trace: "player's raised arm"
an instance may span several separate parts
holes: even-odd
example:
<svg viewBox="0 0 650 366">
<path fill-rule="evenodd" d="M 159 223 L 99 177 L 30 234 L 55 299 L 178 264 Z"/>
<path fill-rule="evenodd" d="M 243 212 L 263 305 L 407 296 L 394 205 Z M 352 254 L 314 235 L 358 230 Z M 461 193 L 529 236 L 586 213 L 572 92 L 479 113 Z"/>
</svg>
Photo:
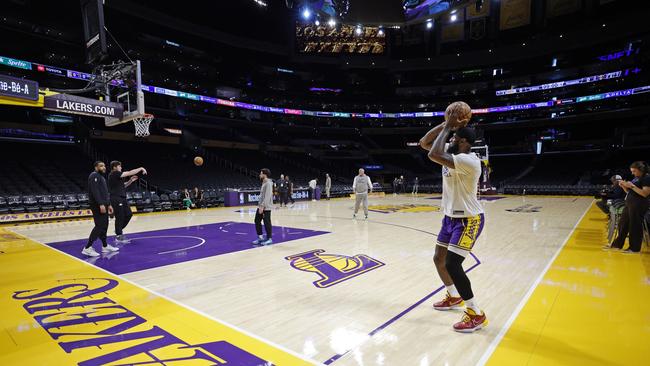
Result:
<svg viewBox="0 0 650 366">
<path fill-rule="evenodd" d="M 450 127 L 446 124 L 442 131 L 436 138 L 428 154 L 429 159 L 437 163 L 445 166 L 452 169 L 454 168 L 454 161 L 453 156 L 449 153 L 445 151 L 445 145 L 447 141 L 447 137 L 451 131 Z"/>
<path fill-rule="evenodd" d="M 424 135 L 419 141 L 419 146 L 426 151 L 430 151 L 432 147 L 434 141 L 440 134 L 444 128 L 447 123 L 443 122 L 433 128 Z"/>
<path fill-rule="evenodd" d="M 122 178 L 126 178 L 132 176 L 142 173 L 144 175 L 148 174 L 147 173 L 146 169 L 143 167 L 138 167 L 140 168 L 133 169 L 122 173 L 120 177 Z"/>
</svg>

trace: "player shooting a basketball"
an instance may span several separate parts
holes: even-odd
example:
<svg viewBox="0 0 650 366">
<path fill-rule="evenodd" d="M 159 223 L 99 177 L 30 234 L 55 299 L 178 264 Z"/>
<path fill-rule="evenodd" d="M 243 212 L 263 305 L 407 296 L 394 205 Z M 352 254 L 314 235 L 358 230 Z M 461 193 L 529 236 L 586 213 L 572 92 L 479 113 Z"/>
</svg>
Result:
<svg viewBox="0 0 650 366">
<path fill-rule="evenodd" d="M 445 121 L 428 132 L 420 141 L 420 146 L 428 152 L 429 159 L 441 165 L 443 184 L 441 207 L 445 216 L 437 239 L 434 260 L 438 273 L 447 290 L 445 299 L 432 305 L 438 310 L 449 310 L 466 305 L 465 314 L 460 322 L 453 324 L 454 331 L 470 333 L 485 327 L 488 323 L 485 313 L 476 304 L 469 279 L 463 269 L 462 263 L 472 249 L 484 226 L 484 211 L 477 198 L 477 188 L 481 173 L 481 160 L 470 150 L 476 139 L 475 130 L 466 126 L 471 117 L 471 108 L 465 102 L 454 102 L 448 106 L 445 112 Z M 453 132 L 452 137 L 447 141 L 447 137 Z"/>
<path fill-rule="evenodd" d="M 116 243 L 125 244 L 131 242 L 123 236 L 123 230 L 128 224 L 133 216 L 127 200 L 126 188 L 138 179 L 138 174 L 147 175 L 146 169 L 141 167 L 127 171 L 122 171 L 122 163 L 119 161 L 111 161 L 111 171 L 108 178 L 108 185 L 110 196 L 111 206 L 113 207 L 115 218 L 115 225 Z M 128 180 L 124 181 L 125 178 L 129 178 Z"/>
</svg>

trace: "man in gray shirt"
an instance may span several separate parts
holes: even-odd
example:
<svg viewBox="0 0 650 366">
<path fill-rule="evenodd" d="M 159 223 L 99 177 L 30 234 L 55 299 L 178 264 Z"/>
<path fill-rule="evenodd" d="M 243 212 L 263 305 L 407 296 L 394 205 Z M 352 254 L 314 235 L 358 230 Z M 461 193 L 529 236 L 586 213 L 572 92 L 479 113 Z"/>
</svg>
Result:
<svg viewBox="0 0 650 366">
<path fill-rule="evenodd" d="M 258 239 L 252 242 L 255 245 L 269 245 L 273 243 L 272 238 L 271 211 L 273 208 L 273 182 L 270 178 L 271 173 L 269 169 L 265 168 L 260 171 L 259 179 L 262 180 L 262 184 L 259 197 L 258 206 L 255 217 L 255 225 Z M 262 221 L 264 222 L 264 226 L 266 233 L 266 239 L 264 238 L 262 230 Z"/>
<path fill-rule="evenodd" d="M 366 220 L 368 217 L 368 193 L 372 191 L 372 183 L 369 177 L 365 174 L 364 169 L 359 169 L 359 173 L 354 179 L 352 188 L 355 195 L 355 206 L 354 211 L 353 218 L 356 218 L 356 215 L 359 209 L 360 204 L 363 204 L 364 211 Z"/>
</svg>

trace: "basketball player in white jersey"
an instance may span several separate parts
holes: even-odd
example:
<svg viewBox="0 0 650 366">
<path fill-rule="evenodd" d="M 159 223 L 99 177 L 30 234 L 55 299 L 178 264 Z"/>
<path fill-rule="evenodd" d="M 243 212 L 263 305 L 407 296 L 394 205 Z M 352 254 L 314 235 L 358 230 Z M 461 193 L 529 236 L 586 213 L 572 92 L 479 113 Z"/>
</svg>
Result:
<svg viewBox="0 0 650 366">
<path fill-rule="evenodd" d="M 434 259 L 438 273 L 447 290 L 446 298 L 434 304 L 436 310 L 449 310 L 466 306 L 465 314 L 460 322 L 454 324 L 453 329 L 459 332 L 470 333 L 487 326 L 488 322 L 485 314 L 478 306 L 474 297 L 469 279 L 463 269 L 462 263 L 472 249 L 484 226 L 484 211 L 477 198 L 477 188 L 481 173 L 481 160 L 470 150 L 476 139 L 475 130 L 465 127 L 471 117 L 471 108 L 465 102 L 454 102 L 445 111 L 445 122 L 431 130 L 421 139 L 420 144 L 424 149 L 429 151 L 428 158 L 442 166 L 443 186 L 441 207 L 445 215 L 438 238 Z M 447 138 L 451 132 L 455 132 L 448 143 Z"/>
</svg>

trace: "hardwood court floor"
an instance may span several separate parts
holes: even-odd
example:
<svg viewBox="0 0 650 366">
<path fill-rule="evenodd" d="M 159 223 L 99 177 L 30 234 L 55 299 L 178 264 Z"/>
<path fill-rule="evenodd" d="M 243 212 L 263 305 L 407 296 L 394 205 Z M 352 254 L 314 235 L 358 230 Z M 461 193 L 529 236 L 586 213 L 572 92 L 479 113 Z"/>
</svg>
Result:
<svg viewBox="0 0 650 366">
<path fill-rule="evenodd" d="M 592 324 L 584 333 L 579 327 L 568 333 L 559 331 L 563 325 L 582 324 L 589 319 L 555 318 L 565 313 L 552 306 L 532 306 L 559 298 L 557 288 L 571 291 L 584 278 L 564 275 L 555 266 L 544 276 L 549 265 L 567 242 L 557 261 L 566 260 L 561 268 L 593 269 L 587 262 L 609 257 L 610 265 L 600 269 L 604 274 L 601 292 L 578 291 L 583 294 L 560 303 L 578 317 L 581 306 L 592 307 L 592 297 L 599 301 L 590 315 L 607 314 L 610 303 L 602 300 L 602 288 L 619 287 L 620 267 L 634 264 L 635 294 L 616 291 L 617 298 L 610 301 L 648 303 L 648 273 L 638 270 L 650 268 L 647 254 L 625 259 L 601 251 L 603 222 L 589 198 L 563 197 L 510 197 L 484 202 L 487 224 L 473 254 L 465 261 L 478 303 L 487 313 L 491 325 L 474 335 L 456 334 L 450 325 L 461 318 L 462 312 L 436 312 L 430 304 L 444 295 L 432 262 L 436 235 L 442 216 L 436 196 L 401 196 L 372 198 L 369 220 L 351 219 L 353 201 L 347 199 L 297 203 L 292 207 L 273 211 L 275 245 L 253 249 L 254 230 L 251 224 L 254 212 L 251 208 L 225 208 L 135 216 L 126 231 L 134 242 L 123 247 L 118 255 L 99 258 L 89 266 L 59 252 L 77 256 L 92 224 L 89 220 L 5 227 L 8 236 L 17 232 L 25 243 L 16 238 L 0 243 L 0 261 L 19 267 L 13 252 L 52 253 L 51 259 L 61 264 L 35 270 L 38 281 L 64 279 L 74 275 L 66 266 L 109 271 L 103 275 L 150 292 L 151 306 L 160 306 L 152 323 L 164 316 L 166 307 L 181 321 L 168 327 L 179 333 L 199 327 L 193 323 L 204 319 L 200 332 L 212 342 L 224 340 L 242 350 L 278 365 L 295 365 L 312 362 L 341 365 L 472 365 L 489 361 L 496 365 L 509 364 L 576 364 L 564 354 L 576 349 L 589 350 L 596 326 Z M 0 310 L 17 315 L 16 301 L 7 301 L 16 291 L 33 289 L 18 267 L 8 273 L 2 265 Z M 9 337 L 0 337 L 3 354 L 27 354 L 21 350 L 31 346 L 27 337 L 24 344 L 15 341 L 19 323 L 2 320 Z M 634 335 L 648 339 L 647 315 L 640 315 L 645 328 L 630 321 L 624 323 L 591 321 L 612 331 L 623 332 L 632 326 Z M 582 364 L 603 364 L 616 359 L 616 340 L 607 338 L 614 346 L 607 357 L 585 359 Z M 59 348 L 49 354 L 53 364 L 66 364 Z M 144 313 L 148 312 L 146 296 L 140 294 L 135 305 Z M 577 245 L 584 255 L 564 256 L 565 251 Z M 627 360 L 635 353 L 635 343 L 627 342 Z M 551 284 L 556 284 L 551 295 L 538 292 Z M 550 319 L 556 328 L 545 328 L 539 319 Z M 643 314 L 640 308 L 634 307 L 633 314 Z M 224 328 L 235 335 L 223 335 Z M 571 348 L 562 349 L 571 340 Z"/>
</svg>

